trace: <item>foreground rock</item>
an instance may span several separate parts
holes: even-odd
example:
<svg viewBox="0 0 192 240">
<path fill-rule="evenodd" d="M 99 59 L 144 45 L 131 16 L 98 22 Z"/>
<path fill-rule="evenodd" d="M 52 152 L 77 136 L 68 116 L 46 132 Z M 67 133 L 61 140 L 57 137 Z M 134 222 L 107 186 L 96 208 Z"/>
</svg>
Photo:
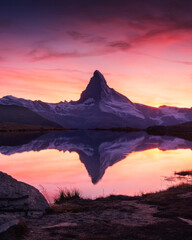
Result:
<svg viewBox="0 0 192 240">
<path fill-rule="evenodd" d="M 20 182 L 8 175 L 0 171 L 0 233 L 8 230 L 9 228 L 17 225 L 27 217 L 38 218 L 36 217 L 42 216 L 48 206 L 47 202 L 43 195 L 35 188 L 25 183 Z"/>
<path fill-rule="evenodd" d="M 24 216 L 31 217 L 35 217 L 43 214 L 45 210 L 48 206 L 48 204 L 46 200 L 42 194 L 35 188 L 34 187 L 22 182 L 20 182 L 8 175 L 2 172 L 0 172 L 0 211 L 3 213 L 19 213 Z"/>
</svg>

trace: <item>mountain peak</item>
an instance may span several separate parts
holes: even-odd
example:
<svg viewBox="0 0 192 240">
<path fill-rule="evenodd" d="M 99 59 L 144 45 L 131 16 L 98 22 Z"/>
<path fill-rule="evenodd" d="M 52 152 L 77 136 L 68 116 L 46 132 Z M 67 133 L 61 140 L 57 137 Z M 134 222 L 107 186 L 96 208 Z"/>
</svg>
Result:
<svg viewBox="0 0 192 240">
<path fill-rule="evenodd" d="M 2 98 L 6 99 L 17 99 L 17 98 L 11 95 L 7 95 Z"/>
<path fill-rule="evenodd" d="M 91 78 L 89 83 L 86 88 L 82 93 L 80 99 L 76 102 L 81 103 L 87 100 L 87 99 L 92 98 L 96 100 L 97 101 L 99 101 L 101 98 L 102 93 L 104 94 L 109 91 L 108 90 L 109 88 L 105 79 L 103 75 L 97 70 L 96 71 L 95 70 L 92 78 Z"/>
<path fill-rule="evenodd" d="M 107 83 L 104 77 L 100 71 L 96 70 L 95 69 L 93 76 L 90 81 L 91 82 L 96 82 L 93 84 L 101 84 L 101 87 L 106 87 L 107 86 L 108 88 Z"/>
<path fill-rule="evenodd" d="M 96 70 L 95 69 L 93 76 L 94 77 L 100 80 L 102 80 L 106 82 L 105 78 L 104 77 L 100 71 Z"/>
<path fill-rule="evenodd" d="M 11 95 L 8 95 L 3 97 L 0 99 L 0 104 L 11 104 L 18 100 L 19 99 Z"/>
</svg>

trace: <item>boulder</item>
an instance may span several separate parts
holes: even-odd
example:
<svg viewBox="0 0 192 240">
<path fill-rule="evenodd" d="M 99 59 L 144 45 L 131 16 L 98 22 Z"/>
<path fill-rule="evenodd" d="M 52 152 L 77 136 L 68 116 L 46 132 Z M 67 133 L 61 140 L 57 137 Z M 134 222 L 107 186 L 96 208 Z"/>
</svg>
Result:
<svg viewBox="0 0 192 240">
<path fill-rule="evenodd" d="M 26 217 L 38 217 L 42 215 L 45 211 L 45 209 L 49 206 L 44 196 L 34 187 L 25 183 L 17 181 L 17 180 L 6 174 L 2 172 L 0 172 L 0 212 L 3 214 L 8 213 L 12 213 Z"/>
</svg>

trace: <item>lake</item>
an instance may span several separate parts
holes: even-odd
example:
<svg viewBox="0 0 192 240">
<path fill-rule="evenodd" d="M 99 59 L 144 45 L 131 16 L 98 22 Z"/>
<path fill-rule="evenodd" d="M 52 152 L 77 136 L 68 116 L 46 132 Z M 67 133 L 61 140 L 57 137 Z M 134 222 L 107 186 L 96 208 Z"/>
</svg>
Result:
<svg viewBox="0 0 192 240">
<path fill-rule="evenodd" d="M 135 132 L 129 133 L 121 132 L 99 131 L 62 131 L 60 132 L 21 134 L 2 134 L 0 141 L 0 170 L 10 175 L 18 180 L 32 185 L 41 191 L 51 203 L 54 197 L 60 189 L 78 189 L 84 197 L 94 198 L 114 194 L 122 194 L 133 195 L 161 190 L 165 189 L 181 181 L 173 173 L 184 170 L 188 170 L 192 168 L 192 142 L 183 139 L 165 136 L 155 136 L 149 135 L 144 132 Z"/>
</svg>

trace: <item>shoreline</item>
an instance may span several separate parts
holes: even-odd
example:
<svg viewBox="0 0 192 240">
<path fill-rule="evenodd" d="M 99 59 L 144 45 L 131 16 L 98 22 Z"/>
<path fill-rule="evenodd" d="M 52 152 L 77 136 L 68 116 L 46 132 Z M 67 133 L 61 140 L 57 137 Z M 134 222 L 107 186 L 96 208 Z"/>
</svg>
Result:
<svg viewBox="0 0 192 240">
<path fill-rule="evenodd" d="M 10 129 L 4 128 L 0 128 L 0 135 L 5 135 L 3 136 L 12 135 L 17 135 L 22 134 L 20 135 L 27 134 L 36 133 L 40 133 L 42 134 L 47 132 L 68 131 L 96 131 L 101 132 L 105 131 L 114 132 L 122 132 L 126 133 L 139 132 L 144 132 L 150 135 L 157 136 L 166 136 L 184 139 L 190 141 L 192 141 L 192 130 L 190 129 L 181 128 L 177 129 L 172 129 L 168 127 L 154 126 L 155 127 L 151 127 L 144 129 L 140 129 L 125 127 L 127 128 L 113 128 L 105 129 L 99 128 L 89 129 L 63 128 L 51 128 L 47 127 L 29 128 L 8 128 Z"/>
<path fill-rule="evenodd" d="M 19 238 L 14 238 L 17 234 L 18 228 L 14 227 L 10 228 L 6 233 L 0 235 L 2 240 L 9 239 L 39 240 L 42 239 L 50 240 L 71 239 L 78 239 L 82 240 L 89 239 L 95 240 L 104 239 L 129 239 L 140 240 L 144 239 L 163 240 L 188 240 L 192 235 L 192 208 L 191 204 L 192 198 L 192 185 L 188 184 L 183 184 L 173 187 L 166 190 L 154 193 L 150 193 L 139 196 L 131 197 L 123 195 L 112 195 L 108 197 L 98 198 L 94 200 L 88 199 L 70 199 L 66 200 L 61 204 L 54 204 L 49 207 L 43 217 L 38 219 L 25 219 L 24 229 Z"/>
</svg>

